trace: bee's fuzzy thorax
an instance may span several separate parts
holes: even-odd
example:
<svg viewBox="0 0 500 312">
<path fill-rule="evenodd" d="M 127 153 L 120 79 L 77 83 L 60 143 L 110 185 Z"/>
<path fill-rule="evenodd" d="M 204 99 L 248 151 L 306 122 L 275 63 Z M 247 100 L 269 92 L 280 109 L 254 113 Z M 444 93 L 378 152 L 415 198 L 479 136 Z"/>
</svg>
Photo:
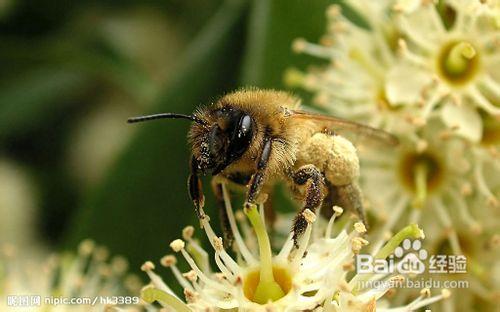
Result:
<svg viewBox="0 0 500 312">
<path fill-rule="evenodd" d="M 265 135 L 280 139 L 274 142 L 272 155 L 268 170 L 273 175 L 283 173 L 294 164 L 296 151 L 300 135 L 297 131 L 299 128 L 292 120 L 287 118 L 287 108 L 296 110 L 300 105 L 300 100 L 288 93 L 280 91 L 270 90 L 244 89 L 226 95 L 212 105 L 202 107 L 196 111 L 194 115 L 210 125 L 220 122 L 213 112 L 226 107 L 241 110 L 253 118 L 256 130 L 251 144 L 247 152 L 237 161 L 229 166 L 224 172 L 230 172 L 236 169 L 240 171 L 254 171 L 256 160 L 259 156 Z M 188 136 L 195 157 L 203 157 L 203 148 L 208 132 L 206 126 L 199 124 L 193 124 Z"/>
</svg>

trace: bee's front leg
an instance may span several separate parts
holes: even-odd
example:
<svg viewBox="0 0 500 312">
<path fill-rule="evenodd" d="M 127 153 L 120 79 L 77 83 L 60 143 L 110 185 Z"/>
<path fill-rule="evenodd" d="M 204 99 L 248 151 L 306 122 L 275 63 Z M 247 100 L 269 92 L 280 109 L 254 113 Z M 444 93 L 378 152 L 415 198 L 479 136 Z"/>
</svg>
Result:
<svg viewBox="0 0 500 312">
<path fill-rule="evenodd" d="M 202 184 L 201 180 L 198 175 L 199 170 L 197 161 L 193 155 L 190 164 L 190 174 L 188 178 L 188 188 L 190 197 L 193 202 L 195 209 L 196 215 L 200 220 L 203 216 L 201 211 L 204 206 L 204 197 L 202 188 Z"/>
<path fill-rule="evenodd" d="M 257 198 L 264 183 L 265 179 L 266 170 L 268 166 L 269 159 L 272 151 L 272 144 L 273 140 L 269 137 L 265 137 L 262 149 L 257 165 L 257 170 L 250 180 L 250 184 L 245 205 L 249 205 L 254 204 Z"/>
<path fill-rule="evenodd" d="M 325 189 L 326 185 L 325 184 L 324 178 L 319 169 L 311 164 L 309 165 L 305 165 L 299 168 L 292 176 L 293 183 L 300 186 L 306 185 L 304 204 L 303 208 L 297 215 L 294 220 L 293 227 L 293 239 L 295 247 L 298 247 L 298 238 L 303 234 L 307 227 L 307 222 L 302 213 L 307 209 L 311 210 L 314 213 L 321 204 L 326 194 Z"/>
<path fill-rule="evenodd" d="M 219 210 L 220 222 L 223 233 L 223 241 L 225 247 L 231 247 L 234 239 L 233 233 L 231 228 L 228 215 L 226 209 L 226 203 L 224 199 L 222 185 L 217 177 L 213 177 L 211 181 L 211 186 L 217 202 Z"/>
</svg>

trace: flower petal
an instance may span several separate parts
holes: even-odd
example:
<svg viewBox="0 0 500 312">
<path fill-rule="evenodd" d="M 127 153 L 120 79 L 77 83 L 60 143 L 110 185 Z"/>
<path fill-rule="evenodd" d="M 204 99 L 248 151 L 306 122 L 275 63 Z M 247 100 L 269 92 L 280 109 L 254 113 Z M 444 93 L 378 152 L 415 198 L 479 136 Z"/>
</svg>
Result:
<svg viewBox="0 0 500 312">
<path fill-rule="evenodd" d="M 407 64 L 401 64 L 398 66 L 394 66 L 387 76 L 385 90 L 386 88 L 386 95 L 389 101 L 392 105 L 413 104 L 417 102 L 421 97 L 421 91 L 423 87 L 431 82 L 430 76 L 418 68 Z"/>
<path fill-rule="evenodd" d="M 482 135 L 482 121 L 480 116 L 478 112 L 474 109 L 466 105 L 457 106 L 451 103 L 447 103 L 441 110 L 441 117 L 443 121 L 448 127 L 452 128 L 456 128 L 456 133 L 461 136 L 470 140 L 473 142 L 477 142 L 481 139 Z"/>
</svg>

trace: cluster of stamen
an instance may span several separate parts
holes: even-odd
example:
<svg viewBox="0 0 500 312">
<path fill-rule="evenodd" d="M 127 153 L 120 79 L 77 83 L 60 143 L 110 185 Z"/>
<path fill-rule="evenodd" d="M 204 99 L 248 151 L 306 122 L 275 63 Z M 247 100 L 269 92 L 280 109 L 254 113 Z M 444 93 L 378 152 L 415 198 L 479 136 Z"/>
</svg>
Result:
<svg viewBox="0 0 500 312">
<path fill-rule="evenodd" d="M 234 231 L 236 250 L 239 255 L 238 261 L 233 260 L 223 247 L 222 239 L 213 232 L 208 217 L 203 213 L 201 222 L 215 253 L 215 262 L 220 272 L 216 273 L 211 272 L 206 253 L 193 238 L 194 227 L 187 227 L 182 231 L 183 239 L 177 239 L 171 242 L 170 246 L 175 253 L 181 254 L 191 268 L 188 272 L 183 273 L 178 269 L 176 257 L 172 255 L 166 255 L 159 261 L 162 265 L 171 269 L 175 277 L 184 289 L 185 301 L 194 309 L 205 307 L 238 308 L 258 310 L 262 307 L 268 309 L 280 309 L 291 304 L 299 310 L 319 304 L 324 306 L 326 311 L 332 311 L 333 307 L 340 304 L 339 296 L 352 296 L 367 290 L 358 287 L 360 279 L 373 277 L 369 274 L 362 276 L 356 275 L 348 284 L 345 280 L 346 273 L 353 271 L 353 257 L 369 243 L 362 237 L 366 232 L 366 227 L 360 222 L 354 224 L 354 230 L 348 235 L 344 229 L 336 238 L 332 237 L 334 220 L 344 212 L 341 207 L 333 206 L 333 215 L 327 223 L 320 227 L 313 212 L 307 209 L 302 214 L 308 225 L 295 248 L 291 233 L 278 254 L 273 254 L 264 221 L 263 206 L 247 205 L 243 212 L 237 214 L 240 222 L 250 222 L 258 248 L 258 258 L 254 254 L 254 250 L 249 249 L 240 232 L 236 222 L 225 186 L 223 186 L 223 193 L 231 227 Z M 164 305 L 170 306 L 180 311 L 189 311 L 188 307 L 153 271 L 155 266 L 150 262 L 146 262 L 142 268 L 150 277 L 152 284 L 144 288 L 142 292 L 143 299 L 148 302 L 158 301 Z M 377 252 L 377 257 L 387 257 L 403 239 L 410 237 L 423 238 L 423 232 L 415 225 L 411 225 L 397 234 Z M 442 295 L 418 301 L 416 306 L 442 299 Z M 375 306 L 375 298 L 358 304 Z M 389 283 L 387 287 L 381 290 L 380 296 L 391 289 L 393 284 Z M 312 236 L 313 231 L 324 234 Z M 319 261 L 314 264 L 309 261 Z"/>
</svg>

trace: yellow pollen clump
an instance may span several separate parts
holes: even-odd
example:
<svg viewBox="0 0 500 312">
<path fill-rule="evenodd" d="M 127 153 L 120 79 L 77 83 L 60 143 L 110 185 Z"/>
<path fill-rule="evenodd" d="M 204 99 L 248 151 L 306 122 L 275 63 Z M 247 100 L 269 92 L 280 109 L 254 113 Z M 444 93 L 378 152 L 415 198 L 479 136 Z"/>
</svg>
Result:
<svg viewBox="0 0 500 312">
<path fill-rule="evenodd" d="M 339 186 L 350 184 L 359 177 L 359 160 L 356 149 L 351 142 L 341 136 L 337 135 L 332 136 L 324 133 L 317 133 L 303 143 L 297 154 L 297 159 L 305 159 L 308 163 L 316 165 L 320 171 L 325 172 L 327 179 L 333 184 Z"/>
</svg>

